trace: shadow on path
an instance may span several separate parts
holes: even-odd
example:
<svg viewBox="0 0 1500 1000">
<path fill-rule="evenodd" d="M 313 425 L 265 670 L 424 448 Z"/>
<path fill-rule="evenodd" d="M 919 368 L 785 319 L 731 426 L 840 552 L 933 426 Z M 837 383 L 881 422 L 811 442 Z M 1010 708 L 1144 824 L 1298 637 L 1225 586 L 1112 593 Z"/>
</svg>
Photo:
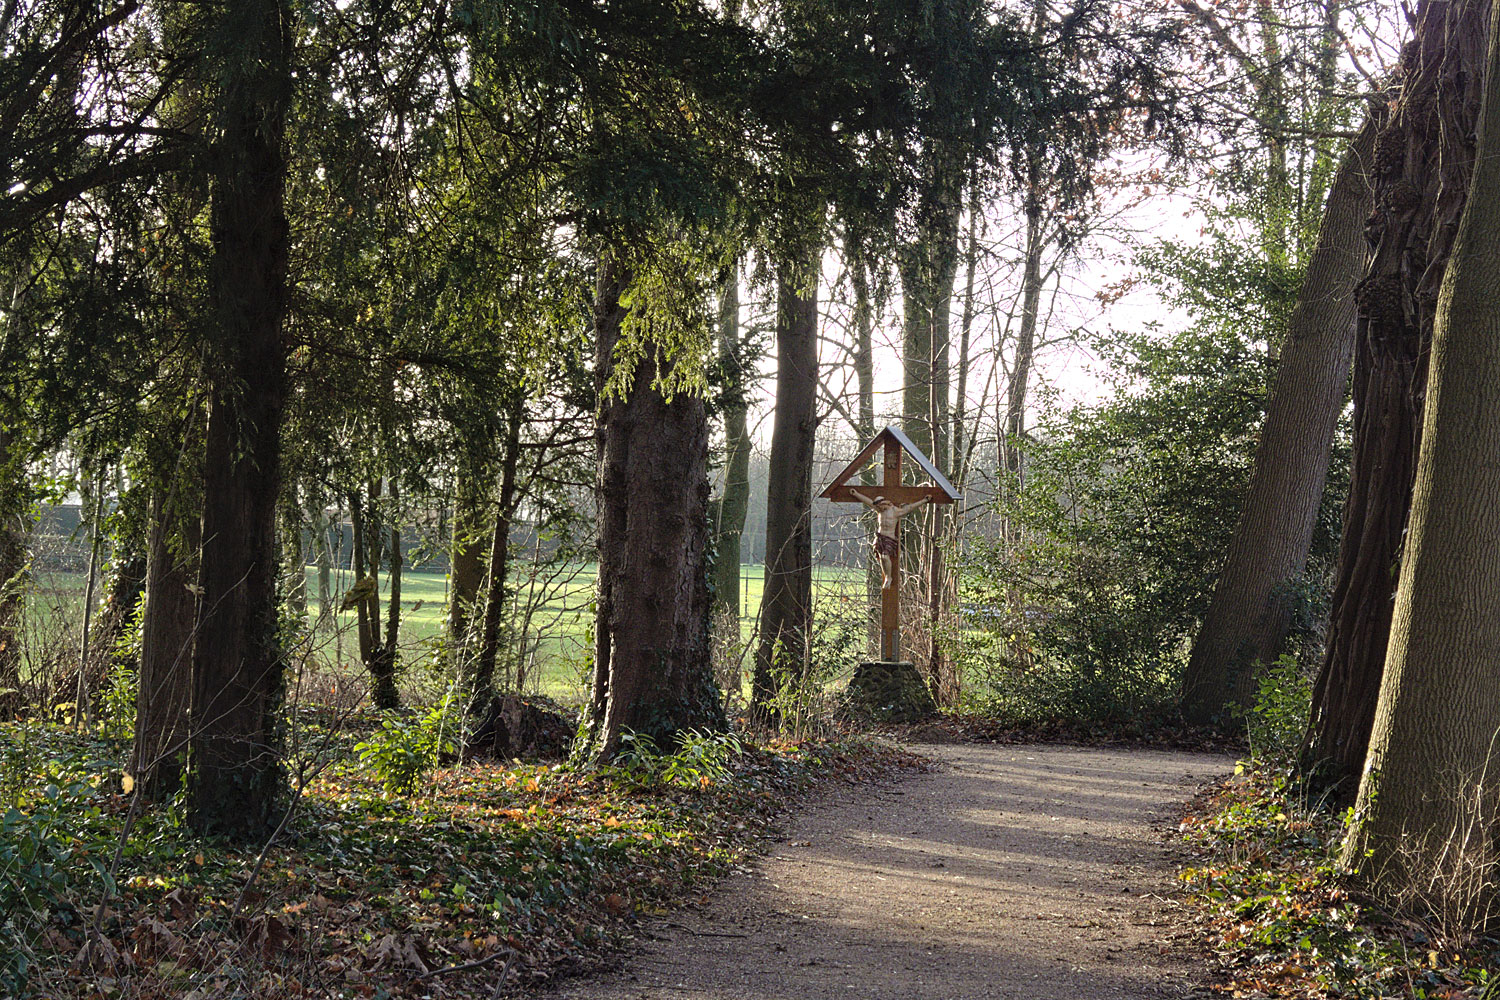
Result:
<svg viewBox="0 0 1500 1000">
<path fill-rule="evenodd" d="M 1175 818 L 1175 809 L 1203 779 L 1229 770 L 1227 757 L 1155 751 L 1033 746 L 961 745 L 918 748 L 941 761 L 938 769 L 885 788 L 864 787 L 809 808 L 790 822 L 787 838 L 749 874 L 726 881 L 706 905 L 642 925 L 648 940 L 615 972 L 569 981 L 542 995 L 562 1000 L 829 1000 L 1104 1000 L 1198 996 L 1201 973 L 1192 957 L 1173 952 L 1163 914 L 1175 883 L 1166 850 L 1152 822 Z"/>
</svg>

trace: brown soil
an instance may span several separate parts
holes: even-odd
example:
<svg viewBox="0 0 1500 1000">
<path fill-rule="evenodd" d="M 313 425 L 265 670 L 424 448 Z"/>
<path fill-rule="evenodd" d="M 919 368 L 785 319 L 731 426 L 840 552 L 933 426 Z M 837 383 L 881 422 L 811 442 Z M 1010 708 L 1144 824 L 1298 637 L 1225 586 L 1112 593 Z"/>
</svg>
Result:
<svg viewBox="0 0 1500 1000">
<path fill-rule="evenodd" d="M 808 808 L 789 823 L 785 840 L 747 872 L 728 881 L 703 906 L 642 923 L 642 945 L 614 972 L 562 983 L 549 997 L 600 1000 L 1107 1000 L 1202 996 L 1203 964 L 1172 930 L 1173 863 L 1158 824 L 1175 820 L 1177 808 L 1202 780 L 1228 770 L 1226 757 L 1180 752 L 973 744 L 918 747 L 940 766 L 887 787 L 859 787 Z"/>
</svg>

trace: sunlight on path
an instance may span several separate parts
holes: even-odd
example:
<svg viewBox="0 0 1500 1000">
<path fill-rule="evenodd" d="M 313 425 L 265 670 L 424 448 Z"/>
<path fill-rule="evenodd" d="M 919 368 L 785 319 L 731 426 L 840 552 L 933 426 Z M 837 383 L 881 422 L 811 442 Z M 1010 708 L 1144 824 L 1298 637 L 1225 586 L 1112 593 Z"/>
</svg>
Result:
<svg viewBox="0 0 1500 1000">
<path fill-rule="evenodd" d="M 943 762 L 939 769 L 886 788 L 860 788 L 808 809 L 790 824 L 787 838 L 748 875 L 726 882 L 707 905 L 643 925 L 644 941 L 618 972 L 564 983 L 548 995 L 561 1000 L 825 1000 L 1109 1000 L 1198 997 L 1201 972 L 1165 918 L 1174 888 L 1172 865 L 1154 822 L 1175 819 L 1175 809 L 1203 779 L 1229 770 L 1228 759 L 1210 755 L 1132 750 L 964 745 L 918 748 Z"/>
</svg>

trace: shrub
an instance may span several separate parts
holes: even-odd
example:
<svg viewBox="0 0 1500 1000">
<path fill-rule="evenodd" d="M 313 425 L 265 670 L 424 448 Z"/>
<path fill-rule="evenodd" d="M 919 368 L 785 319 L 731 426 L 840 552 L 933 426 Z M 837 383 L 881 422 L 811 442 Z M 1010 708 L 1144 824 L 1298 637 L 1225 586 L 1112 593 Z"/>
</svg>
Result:
<svg viewBox="0 0 1500 1000">
<path fill-rule="evenodd" d="M 449 694 L 420 717 L 396 710 L 386 713 L 378 730 L 367 740 L 354 745 L 359 758 L 380 779 L 387 793 L 405 796 L 414 795 L 423 780 L 438 764 L 443 755 L 455 752 L 456 742 L 451 711 L 453 699 Z"/>
<path fill-rule="evenodd" d="M 1244 715 L 1252 760 L 1279 768 L 1290 766 L 1296 757 L 1307 726 L 1311 704 L 1312 682 L 1296 655 L 1286 654 L 1264 669 L 1259 677 L 1257 698 L 1254 704 Z"/>
<path fill-rule="evenodd" d="M 681 731 L 677 737 L 678 748 L 671 754 L 664 753 L 648 734 L 628 732 L 621 736 L 621 748 L 615 757 L 613 767 L 624 776 L 642 785 L 663 784 L 686 788 L 706 787 L 727 781 L 732 774 L 729 762 L 743 752 L 743 745 L 738 737 L 730 733 L 713 733 L 689 729 Z"/>
</svg>

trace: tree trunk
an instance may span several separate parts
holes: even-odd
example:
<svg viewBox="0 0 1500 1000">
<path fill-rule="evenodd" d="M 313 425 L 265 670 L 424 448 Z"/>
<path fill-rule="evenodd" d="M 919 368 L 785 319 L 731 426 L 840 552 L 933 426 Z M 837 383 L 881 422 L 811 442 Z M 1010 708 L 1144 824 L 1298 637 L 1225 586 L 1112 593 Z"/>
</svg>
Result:
<svg viewBox="0 0 1500 1000">
<path fill-rule="evenodd" d="M 488 582 L 480 639 L 470 691 L 470 706 L 481 711 L 485 711 L 494 692 L 494 678 L 505 606 L 510 533 L 517 485 L 516 476 L 520 450 L 520 430 L 525 417 L 525 397 L 518 392 L 506 410 L 506 436 L 501 457 L 501 476 L 499 498 L 489 557 Z"/>
<path fill-rule="evenodd" d="M 1267 402 L 1245 508 L 1217 580 L 1212 603 L 1195 640 L 1184 680 L 1182 712 L 1189 721 L 1201 724 L 1216 720 L 1226 705 L 1248 706 L 1253 702 L 1256 670 L 1280 656 L 1291 620 L 1290 587 L 1304 572 L 1327 476 L 1332 441 L 1346 397 L 1355 323 L 1354 288 L 1363 271 L 1363 230 L 1370 208 L 1369 169 L 1378 121 L 1369 119 L 1343 161 L 1330 194 L 1320 236 L 1289 324 Z"/>
<path fill-rule="evenodd" d="M 142 795 L 149 800 L 162 800 L 177 792 L 183 777 L 183 753 L 188 743 L 188 714 L 192 690 L 193 639 L 197 609 L 193 590 L 198 573 L 199 526 L 195 518 L 177 517 L 171 497 L 159 495 L 153 499 L 148 544 L 145 615 L 143 621 L 134 743 L 129 771 Z"/>
<path fill-rule="evenodd" d="M 365 508 L 358 493 L 349 495 L 355 584 L 344 600 L 353 602 L 356 611 L 358 637 L 362 661 L 371 677 L 371 699 L 375 709 L 388 710 L 400 707 L 400 697 L 395 681 L 396 668 L 394 648 L 383 642 L 381 636 L 379 583 L 382 551 L 384 544 L 376 505 L 383 491 L 382 481 L 377 477 L 368 488 L 369 506 Z"/>
<path fill-rule="evenodd" d="M 283 564 L 283 587 L 286 603 L 292 615 L 297 621 L 299 630 L 305 626 L 308 610 L 305 566 L 306 562 L 303 544 L 303 511 L 297 499 L 295 490 L 291 488 L 283 498 L 281 506 L 281 544 Z"/>
<path fill-rule="evenodd" d="M 391 516 L 389 529 L 388 582 L 386 625 L 383 652 L 388 662 L 392 689 L 399 665 L 398 661 L 403 560 L 399 515 L 399 495 L 396 480 L 393 474 L 390 483 Z M 381 707 L 399 707 L 399 693 L 396 694 L 395 704 Z"/>
<path fill-rule="evenodd" d="M 1013 474 L 1022 470 L 1021 443 L 1025 427 L 1025 408 L 1039 322 L 1040 300 L 1043 285 L 1041 264 L 1045 245 L 1042 222 L 1042 208 L 1034 190 L 1027 195 L 1026 224 L 1022 287 L 1022 311 L 1013 366 L 1007 382 L 1005 427 L 1002 439 L 1003 467 Z M 1037 177 L 1032 183 L 1041 183 Z M 1040 172 L 1034 169 L 1033 176 Z"/>
<path fill-rule="evenodd" d="M 207 58 L 219 77 L 215 114 L 218 132 L 211 200 L 209 290 L 213 336 L 209 354 L 211 392 L 205 458 L 201 598 L 193 665 L 191 770 L 189 776 L 189 822 L 197 830 L 250 838 L 264 832 L 276 817 L 282 788 L 278 716 L 284 689 L 284 664 L 277 637 L 275 517 L 280 485 L 279 435 L 286 390 L 283 325 L 287 304 L 288 226 L 283 202 L 287 167 L 282 143 L 291 101 L 291 14 L 285 0 L 249 0 L 221 8 Z"/>
<path fill-rule="evenodd" d="M 777 348 L 777 381 L 768 474 L 766 548 L 759 643 L 752 685 L 752 716 L 763 724 L 776 720 L 775 700 L 782 689 L 803 684 L 812 617 L 811 479 L 816 431 L 817 347 L 817 253 L 792 264 L 784 264 L 778 277 Z"/>
<path fill-rule="evenodd" d="M 669 403 L 652 385 L 658 373 L 653 350 L 644 351 L 632 374 L 628 395 L 605 395 L 625 314 L 619 298 L 627 280 L 607 256 L 601 261 L 595 308 L 596 382 L 600 391 L 598 437 L 599 568 L 594 683 L 590 707 L 590 758 L 601 761 L 614 755 L 626 730 L 646 734 L 665 747 L 685 728 L 723 729 L 725 722 L 709 656 L 710 605 L 707 576 L 707 417 L 701 398 L 678 392 Z"/>
<path fill-rule="evenodd" d="M 873 335 L 875 307 L 869 284 L 868 266 L 862 249 L 856 243 L 848 248 L 849 266 L 855 299 L 854 306 L 855 347 L 854 360 L 858 396 L 857 431 L 860 447 L 875 437 Z M 876 524 L 873 518 L 866 518 L 866 536 L 867 548 L 865 581 L 867 614 L 867 655 L 879 655 L 882 575 L 873 549 Z M 877 482 L 875 465 L 867 464 L 859 473 L 861 485 L 874 486 Z"/>
<path fill-rule="evenodd" d="M 938 398 L 935 382 L 940 378 L 945 391 L 948 373 L 933 371 L 934 358 L 946 359 L 951 293 L 956 273 L 964 173 L 961 155 L 947 143 L 939 142 L 926 156 L 923 182 L 924 190 L 918 209 L 918 226 L 913 243 L 900 254 L 904 314 L 903 337 L 903 430 L 922 452 L 936 461 L 938 448 L 945 443 L 946 434 L 933 424 L 935 413 L 948 414 L 946 391 Z"/>
<path fill-rule="evenodd" d="M 971 368 L 970 353 L 973 323 L 975 316 L 975 281 L 978 251 L 978 220 L 983 210 L 978 169 L 973 167 L 970 176 L 968 222 L 964 257 L 965 277 L 963 305 L 960 323 L 960 335 L 956 387 L 953 406 L 952 456 L 949 478 L 962 492 L 966 480 L 973 443 L 967 429 L 969 378 Z"/>
<path fill-rule="evenodd" d="M 342 601 L 345 610 L 352 606 L 356 613 L 356 634 L 362 664 L 369 665 L 372 660 L 378 640 L 368 604 L 363 595 L 369 589 L 376 586 L 378 565 L 377 558 L 366 560 L 366 543 L 369 537 L 361 492 L 350 492 L 346 498 L 349 507 L 351 528 L 351 568 L 354 582 Z"/>
<path fill-rule="evenodd" d="M 1438 290 L 1468 189 L 1481 78 L 1476 65 L 1463 66 L 1460 49 L 1446 38 L 1485 38 L 1483 16 L 1474 3 L 1431 0 L 1419 8 L 1417 34 L 1402 56 L 1402 91 L 1391 118 L 1375 140 L 1374 214 L 1365 230 L 1375 249 L 1366 277 L 1355 290 L 1358 310 L 1353 379 L 1354 431 L 1350 492 L 1346 503 L 1325 658 L 1314 689 L 1314 729 L 1303 753 L 1304 760 L 1322 765 L 1314 777 L 1319 786 L 1352 792 L 1363 765 L 1385 658 L 1420 433 L 1420 418 Z"/>
<path fill-rule="evenodd" d="M 716 550 L 714 569 L 714 592 L 716 602 L 732 614 L 737 630 L 742 606 L 740 593 L 741 541 L 747 517 L 749 496 L 749 465 L 751 446 L 747 425 L 747 406 L 745 396 L 748 371 L 740 370 L 738 271 L 737 267 L 734 274 L 724 283 L 720 309 L 720 355 L 727 367 L 734 369 L 731 397 L 724 410 L 726 449 L 724 491 L 717 505 Z"/>
<path fill-rule="evenodd" d="M 450 561 L 447 619 L 448 641 L 457 676 L 466 677 L 472 669 L 470 624 L 475 611 L 484 572 L 482 539 L 490 482 L 485 463 L 468 456 L 461 467 L 456 485 Z"/>
<path fill-rule="evenodd" d="M 329 521 L 323 507 L 320 502 L 316 509 L 312 511 L 310 521 L 312 542 L 316 567 L 317 590 L 319 606 L 319 620 L 327 619 L 332 610 L 331 605 L 332 590 L 331 586 L 332 556 L 328 538 Z"/>
<path fill-rule="evenodd" d="M 1486 41 L 1479 18 L 1486 4 L 1472 3 L 1450 21 L 1445 40 L 1453 70 L 1471 98 L 1482 85 L 1484 97 L 1473 183 L 1441 290 L 1430 363 L 1430 384 L 1412 505 L 1407 554 L 1396 597 L 1388 653 L 1355 818 L 1341 861 L 1396 900 L 1416 886 L 1432 897 L 1421 901 L 1471 925 L 1494 910 L 1496 891 L 1493 873 L 1500 856 L 1495 822 L 1500 804 L 1500 641 L 1500 466 L 1494 461 L 1500 447 L 1500 273 L 1493 241 L 1500 219 L 1500 32 L 1491 18 L 1486 72 L 1480 70 Z"/>
</svg>

